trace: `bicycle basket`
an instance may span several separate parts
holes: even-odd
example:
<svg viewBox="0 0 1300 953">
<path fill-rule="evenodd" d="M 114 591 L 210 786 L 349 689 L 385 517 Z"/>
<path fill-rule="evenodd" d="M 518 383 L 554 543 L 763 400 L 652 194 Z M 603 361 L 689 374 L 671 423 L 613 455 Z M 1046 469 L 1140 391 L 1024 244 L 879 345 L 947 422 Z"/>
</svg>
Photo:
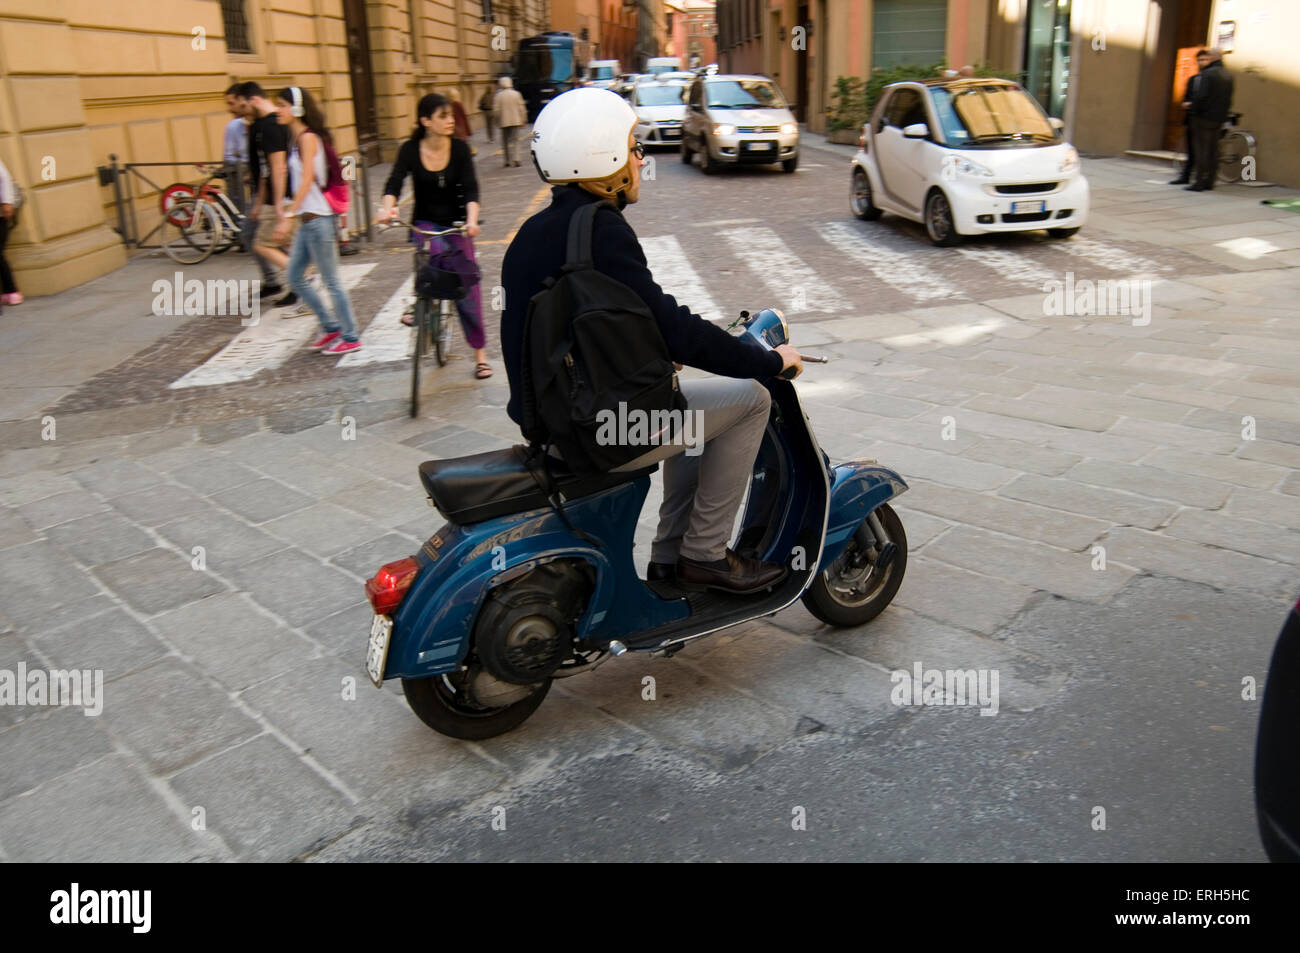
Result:
<svg viewBox="0 0 1300 953">
<path fill-rule="evenodd" d="M 431 259 L 424 262 L 419 270 L 415 285 L 416 294 L 423 298 L 456 300 L 466 296 L 459 273 L 441 267 L 437 259 Z"/>
</svg>

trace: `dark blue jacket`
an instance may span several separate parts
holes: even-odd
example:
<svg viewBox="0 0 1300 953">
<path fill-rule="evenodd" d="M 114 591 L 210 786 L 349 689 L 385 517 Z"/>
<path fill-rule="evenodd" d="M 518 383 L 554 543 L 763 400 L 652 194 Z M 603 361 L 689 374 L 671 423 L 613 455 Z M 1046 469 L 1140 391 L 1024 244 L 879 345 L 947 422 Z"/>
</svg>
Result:
<svg viewBox="0 0 1300 953">
<path fill-rule="evenodd" d="M 627 285 L 641 297 L 655 317 L 673 361 L 719 375 L 738 378 L 760 378 L 778 375 L 783 363 L 779 355 L 746 336 L 735 336 L 682 306 L 655 283 L 637 237 L 620 212 L 605 207 L 596 214 L 593 237 L 593 263 L 597 270 Z M 544 279 L 557 275 L 564 264 L 569 220 L 582 204 L 600 201 L 594 195 L 574 185 L 553 187 L 551 204 L 524 223 L 507 250 L 501 269 L 506 306 L 501 319 L 501 344 L 511 392 L 507 411 L 514 422 L 521 423 L 521 355 L 524 324 L 531 298 L 543 288 Z"/>
</svg>

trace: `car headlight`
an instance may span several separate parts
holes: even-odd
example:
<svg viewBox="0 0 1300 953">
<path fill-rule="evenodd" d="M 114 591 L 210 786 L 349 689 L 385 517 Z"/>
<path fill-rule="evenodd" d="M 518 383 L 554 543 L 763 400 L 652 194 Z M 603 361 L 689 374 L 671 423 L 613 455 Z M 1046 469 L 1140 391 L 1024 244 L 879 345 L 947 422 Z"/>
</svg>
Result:
<svg viewBox="0 0 1300 953">
<path fill-rule="evenodd" d="M 1075 147 L 1069 147 L 1061 161 L 1058 167 L 1058 172 L 1063 173 L 1070 173 L 1078 170 L 1079 166 L 1079 156 Z"/>
<path fill-rule="evenodd" d="M 950 162 L 946 163 L 947 167 L 952 170 L 950 174 L 957 174 L 984 177 L 990 177 L 994 174 L 989 168 L 971 159 L 960 156 L 951 156 Z"/>
<path fill-rule="evenodd" d="M 780 131 L 782 134 L 789 135 L 797 133 L 797 125 L 794 123 L 785 123 L 780 126 Z"/>
<path fill-rule="evenodd" d="M 713 130 L 715 135 L 724 136 L 728 136 L 733 135 L 736 131 L 735 126 L 730 124 L 715 124 Z"/>
</svg>

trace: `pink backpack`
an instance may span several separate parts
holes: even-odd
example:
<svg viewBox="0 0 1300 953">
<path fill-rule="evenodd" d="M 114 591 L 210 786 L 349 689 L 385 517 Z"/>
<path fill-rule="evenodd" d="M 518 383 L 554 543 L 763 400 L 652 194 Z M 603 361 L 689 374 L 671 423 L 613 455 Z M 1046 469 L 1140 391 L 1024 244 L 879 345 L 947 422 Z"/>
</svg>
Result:
<svg viewBox="0 0 1300 953">
<path fill-rule="evenodd" d="M 327 203 L 336 215 L 343 215 L 348 211 L 350 200 L 350 192 L 346 181 L 343 176 L 340 161 L 337 154 L 331 144 L 322 140 L 325 153 L 327 169 L 327 180 L 322 189 L 322 193 Z"/>
</svg>

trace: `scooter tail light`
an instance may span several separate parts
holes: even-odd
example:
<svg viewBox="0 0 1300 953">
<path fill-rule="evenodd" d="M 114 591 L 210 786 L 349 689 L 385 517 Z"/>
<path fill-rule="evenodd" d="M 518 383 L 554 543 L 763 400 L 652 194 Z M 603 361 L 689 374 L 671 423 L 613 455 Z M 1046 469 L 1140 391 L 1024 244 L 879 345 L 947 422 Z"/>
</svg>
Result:
<svg viewBox="0 0 1300 953">
<path fill-rule="evenodd" d="M 365 584 L 366 595 L 376 614 L 388 615 L 395 611 L 401 603 L 420 571 L 418 563 L 412 556 L 383 565 Z"/>
</svg>

